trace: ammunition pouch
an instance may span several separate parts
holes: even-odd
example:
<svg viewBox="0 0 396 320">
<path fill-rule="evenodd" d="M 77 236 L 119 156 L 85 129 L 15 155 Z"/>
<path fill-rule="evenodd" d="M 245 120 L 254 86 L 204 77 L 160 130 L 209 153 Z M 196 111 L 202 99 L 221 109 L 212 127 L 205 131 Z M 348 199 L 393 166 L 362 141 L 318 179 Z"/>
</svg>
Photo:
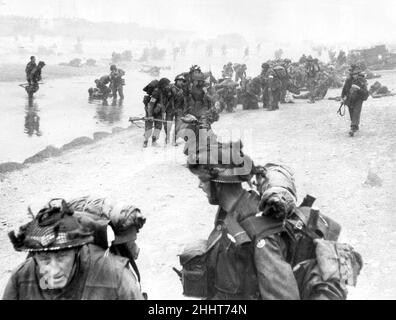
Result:
<svg viewBox="0 0 396 320">
<path fill-rule="evenodd" d="M 200 242 L 185 249 L 184 251 L 180 256 L 180 264 L 182 265 L 181 278 L 183 289 L 183 295 L 190 297 L 194 297 L 205 298 L 208 296 L 208 276 L 207 267 L 206 263 L 207 253 L 206 249 L 207 245 L 206 241 L 200 241 Z"/>
<path fill-rule="evenodd" d="M 221 237 L 221 233 L 215 231 L 211 235 L 208 240 L 200 240 L 186 247 L 179 257 L 182 266 L 181 275 L 181 280 L 183 288 L 183 295 L 188 297 L 205 298 L 209 298 L 213 296 L 215 292 L 214 285 L 214 273 L 210 266 L 212 266 L 214 262 L 210 262 L 210 253 L 212 249 Z"/>
<path fill-rule="evenodd" d="M 350 245 L 321 239 L 316 239 L 314 242 L 316 246 L 315 251 L 318 265 L 323 281 L 334 280 L 344 285 L 356 286 L 357 278 L 363 265 L 362 258 Z"/>
</svg>

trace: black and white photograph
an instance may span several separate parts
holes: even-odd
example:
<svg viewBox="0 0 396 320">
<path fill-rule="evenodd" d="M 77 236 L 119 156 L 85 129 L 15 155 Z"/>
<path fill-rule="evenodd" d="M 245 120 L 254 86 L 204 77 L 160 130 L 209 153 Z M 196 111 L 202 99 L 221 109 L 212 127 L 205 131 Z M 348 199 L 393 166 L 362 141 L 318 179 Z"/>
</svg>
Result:
<svg viewBox="0 0 396 320">
<path fill-rule="evenodd" d="M 396 291 L 396 73 L 396 1 L 386 0 L 37 0 L 0 0 L 0 289 L 1 300 L 148 300 L 158 301 L 145 310 L 144 314 L 180 318 L 188 314 L 247 315 L 247 300 L 396 300 Z M 196 310 L 165 304 L 174 300 L 196 304 Z M 197 304 L 211 300 L 229 301 L 203 308 Z"/>
</svg>

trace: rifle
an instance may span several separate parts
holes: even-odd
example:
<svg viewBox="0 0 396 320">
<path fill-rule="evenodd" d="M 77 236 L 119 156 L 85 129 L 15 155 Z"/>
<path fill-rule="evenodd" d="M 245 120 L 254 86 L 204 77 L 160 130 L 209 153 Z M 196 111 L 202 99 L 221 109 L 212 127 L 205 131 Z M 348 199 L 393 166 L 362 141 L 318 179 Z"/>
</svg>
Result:
<svg viewBox="0 0 396 320">
<path fill-rule="evenodd" d="M 28 86 L 30 85 L 27 83 L 24 83 L 17 85 L 23 88 L 27 87 Z M 44 82 L 37 82 L 37 84 L 44 84 Z"/>
<path fill-rule="evenodd" d="M 341 115 L 339 116 L 344 116 L 345 114 L 345 108 L 346 110 L 345 103 L 343 102 L 341 102 L 340 106 L 337 112 L 337 114 Z M 344 106 L 344 108 L 342 111 L 342 107 Z"/>
<path fill-rule="evenodd" d="M 173 121 L 171 121 L 160 119 L 151 119 L 147 117 L 130 117 L 128 121 L 132 123 L 136 121 L 154 121 L 166 123 L 171 122 Z"/>
</svg>

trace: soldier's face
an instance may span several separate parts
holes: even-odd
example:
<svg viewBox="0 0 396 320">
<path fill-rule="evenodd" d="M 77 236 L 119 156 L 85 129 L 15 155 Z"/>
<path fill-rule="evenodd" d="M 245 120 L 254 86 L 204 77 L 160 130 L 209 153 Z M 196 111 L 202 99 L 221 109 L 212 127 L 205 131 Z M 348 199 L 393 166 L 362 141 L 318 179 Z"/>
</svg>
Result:
<svg viewBox="0 0 396 320">
<path fill-rule="evenodd" d="M 73 274 L 72 273 L 75 261 L 76 253 L 76 249 L 71 249 L 67 250 L 63 250 L 54 252 L 39 252 L 34 255 L 35 260 L 39 269 L 40 279 L 40 287 L 45 290 L 48 289 L 62 289 L 67 285 Z"/>
<path fill-rule="evenodd" d="M 216 190 L 213 190 L 214 186 L 213 185 L 210 181 L 204 181 L 200 179 L 199 186 L 204 192 L 206 195 L 208 199 L 208 202 L 213 205 L 217 205 L 218 204 L 218 200 L 216 196 Z"/>
</svg>

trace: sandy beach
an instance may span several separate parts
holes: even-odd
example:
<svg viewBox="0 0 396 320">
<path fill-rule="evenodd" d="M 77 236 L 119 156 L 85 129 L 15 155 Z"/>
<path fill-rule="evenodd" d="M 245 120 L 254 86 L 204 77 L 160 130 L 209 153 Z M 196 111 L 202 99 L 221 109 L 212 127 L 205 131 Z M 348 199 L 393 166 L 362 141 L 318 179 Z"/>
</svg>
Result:
<svg viewBox="0 0 396 320">
<path fill-rule="evenodd" d="M 393 211 L 396 204 L 396 191 L 394 187 L 396 179 L 396 137 L 393 132 L 396 121 L 396 96 L 378 99 L 369 98 L 363 105 L 361 131 L 353 138 L 348 137 L 349 118 L 337 116 L 338 103 L 326 99 L 310 105 L 303 100 L 292 104 L 281 104 L 279 111 L 269 112 L 262 109 L 250 111 L 239 110 L 232 114 L 222 114 L 219 122 L 214 125 L 214 130 L 226 139 L 230 134 L 241 135 L 247 152 L 256 163 L 276 162 L 286 164 L 294 171 L 300 200 L 308 193 L 318 198 L 315 204 L 324 214 L 331 216 L 342 225 L 341 241 L 349 242 L 363 256 L 364 266 L 356 288 L 351 288 L 349 299 L 394 299 L 396 260 L 395 252 L 396 222 Z M 7 231 L 27 220 L 27 206 L 31 205 L 35 213 L 45 201 L 55 197 L 70 198 L 88 194 L 110 197 L 135 204 L 147 216 L 147 223 L 138 235 L 138 240 L 141 250 L 137 263 L 141 271 L 143 290 L 147 292 L 149 299 L 184 299 L 180 282 L 172 267 L 179 267 L 177 255 L 188 242 L 207 237 L 212 227 L 216 208 L 208 204 L 205 196 L 198 188 L 198 180 L 184 166 L 186 159 L 182 152 L 182 144 L 177 147 L 165 146 L 163 132 L 158 147 L 141 148 L 143 129 L 134 126 L 90 145 L 75 149 L 60 156 L 29 165 L 22 170 L 0 175 L 0 293 L 2 293 L 12 271 L 26 256 L 14 251 L 7 237 Z M 369 171 L 376 174 L 381 180 L 380 186 L 365 184 Z M 339 90 L 331 90 L 329 96 L 339 95 Z"/>
</svg>

